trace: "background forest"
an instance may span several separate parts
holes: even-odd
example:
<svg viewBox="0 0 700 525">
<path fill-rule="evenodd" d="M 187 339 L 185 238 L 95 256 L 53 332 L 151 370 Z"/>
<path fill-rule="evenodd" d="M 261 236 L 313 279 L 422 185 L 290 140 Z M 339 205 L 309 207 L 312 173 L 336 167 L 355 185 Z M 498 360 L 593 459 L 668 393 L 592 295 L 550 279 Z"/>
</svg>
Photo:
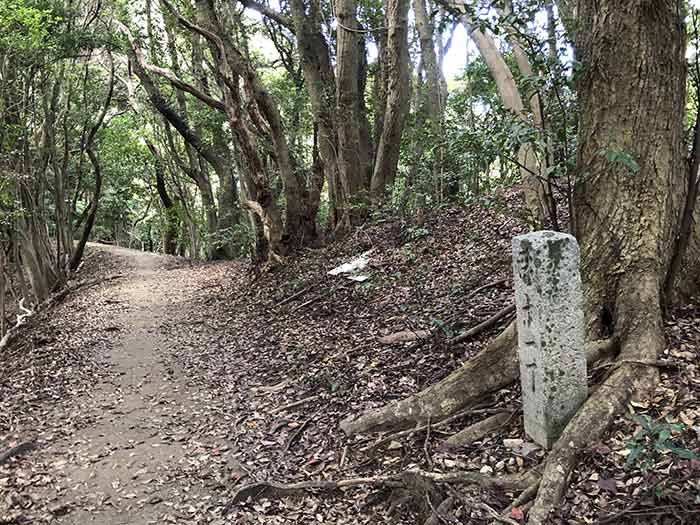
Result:
<svg viewBox="0 0 700 525">
<path fill-rule="evenodd" d="M 382 212 L 421 213 L 426 209 L 477 198 L 494 187 L 524 180 L 533 222 L 558 224 L 556 206 L 566 204 L 575 152 L 576 105 L 571 83 L 576 63 L 552 4 L 540 3 L 469 6 L 468 15 L 451 6 L 417 1 L 412 4 L 292 2 L 272 7 L 254 2 L 134 3 L 4 1 L 2 9 L 2 135 L 4 247 L 20 246 L 25 260 L 37 260 L 28 271 L 39 298 L 65 277 L 67 265 L 77 266 L 82 250 L 71 243 L 83 237 L 197 258 L 251 257 L 271 261 L 301 246 L 314 245 Z M 461 49 L 452 47 L 457 32 Z"/>
</svg>

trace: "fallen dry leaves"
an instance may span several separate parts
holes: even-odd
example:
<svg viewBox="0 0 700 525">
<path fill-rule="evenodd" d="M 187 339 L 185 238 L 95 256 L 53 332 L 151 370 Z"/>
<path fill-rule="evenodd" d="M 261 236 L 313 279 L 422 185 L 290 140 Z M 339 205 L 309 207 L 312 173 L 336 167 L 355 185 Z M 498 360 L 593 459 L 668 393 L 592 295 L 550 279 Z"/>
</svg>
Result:
<svg viewBox="0 0 700 525">
<path fill-rule="evenodd" d="M 306 250 L 279 270 L 257 275 L 241 262 L 191 263 L 177 258 L 164 259 L 148 291 L 164 298 L 162 310 L 147 328 L 156 344 L 148 392 L 137 423 L 123 436 L 96 438 L 95 428 L 118 425 L 134 391 L 119 386 L 120 366 L 104 366 L 131 330 L 123 321 L 134 307 L 118 295 L 118 287 L 83 290 L 31 322 L 24 343 L 2 356 L 0 379 L 0 451 L 30 436 L 38 449 L 0 465 L 0 523 L 81 523 L 76 516 L 91 516 L 95 522 L 112 513 L 144 523 L 263 523 L 412 524 L 418 521 L 415 509 L 386 492 L 363 488 L 277 500 L 257 499 L 222 512 L 239 486 L 255 481 L 292 482 L 394 473 L 416 466 L 444 471 L 471 470 L 494 475 L 523 472 L 540 464 L 545 454 L 523 434 L 517 385 L 501 391 L 476 410 L 446 426 L 402 436 L 375 447 L 386 435 L 366 435 L 348 441 L 337 427 L 343 417 L 406 396 L 442 378 L 479 350 L 499 330 L 497 326 L 455 347 L 445 341 L 491 316 L 513 300 L 510 285 L 510 238 L 524 229 L 515 192 L 505 192 L 466 209 L 445 209 L 418 226 L 402 219 L 389 219 L 359 229 L 350 237 L 325 248 Z M 557 514 L 560 521 L 621 523 L 654 509 L 672 516 L 697 505 L 699 463 L 665 454 L 647 472 L 626 464 L 625 450 L 638 425 L 622 416 L 605 443 L 592 443 Z M 681 366 L 662 370 L 662 381 L 651 404 L 632 407 L 635 413 L 682 422 L 687 428 L 673 437 L 674 443 L 696 451 L 700 420 L 698 353 L 700 308 L 690 306 L 668 318 L 668 356 Z M 454 491 L 450 514 L 458 523 L 490 523 L 490 510 L 504 511 L 518 495 L 462 485 Z M 452 447 L 445 440 L 453 433 L 505 407 L 511 410 L 507 423 L 467 447 Z M 131 271 L 122 259 L 93 251 L 85 265 L 86 275 Z M 355 282 L 327 272 L 371 249 L 365 282 Z M 86 494 L 94 480 L 66 479 L 78 469 L 119 472 L 103 490 Z M 508 519 L 523 522 L 526 504 L 508 510 Z M 432 337 L 390 339 L 391 334 L 429 332 Z M 476 287 L 502 279 L 507 281 L 470 297 Z"/>
</svg>

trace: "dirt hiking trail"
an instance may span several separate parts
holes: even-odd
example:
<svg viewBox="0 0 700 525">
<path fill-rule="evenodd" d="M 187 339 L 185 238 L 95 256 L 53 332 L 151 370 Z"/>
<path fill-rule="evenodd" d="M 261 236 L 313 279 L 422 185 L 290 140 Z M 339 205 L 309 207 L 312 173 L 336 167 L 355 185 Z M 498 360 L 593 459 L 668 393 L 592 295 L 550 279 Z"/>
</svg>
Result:
<svg viewBox="0 0 700 525">
<path fill-rule="evenodd" d="M 180 296 L 176 281 L 166 290 L 159 284 L 157 268 L 164 263 L 164 257 L 121 248 L 107 248 L 113 254 L 126 259 L 132 266 L 127 279 L 106 292 L 124 306 L 125 316 L 117 320 L 119 328 L 115 343 L 106 359 L 116 377 L 112 380 L 96 384 L 93 403 L 102 411 L 95 414 L 94 424 L 84 429 L 71 450 L 76 457 L 90 458 L 89 465 L 67 462 L 64 473 L 73 490 L 86 496 L 88 508 L 92 497 L 99 503 L 111 502 L 99 515 L 78 508 L 61 521 L 77 525 L 84 523 L 125 524 L 155 523 L 159 513 L 154 505 L 165 498 L 160 487 L 149 480 L 171 470 L 184 458 L 183 448 L 172 440 L 164 440 L 161 433 L 164 423 L 175 419 L 183 406 L 188 404 L 191 393 L 185 385 L 175 379 L 173 368 L 166 368 L 160 355 L 167 349 L 166 335 L 159 329 L 166 318 L 165 304 Z M 137 502 L 144 499 L 152 505 L 131 509 L 130 501 Z"/>
</svg>

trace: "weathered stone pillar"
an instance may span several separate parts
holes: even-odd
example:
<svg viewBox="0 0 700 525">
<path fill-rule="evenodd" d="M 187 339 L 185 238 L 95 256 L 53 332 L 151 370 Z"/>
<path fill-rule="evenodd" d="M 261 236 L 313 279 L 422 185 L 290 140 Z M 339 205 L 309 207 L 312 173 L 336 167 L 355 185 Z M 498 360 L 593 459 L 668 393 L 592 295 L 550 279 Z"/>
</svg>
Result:
<svg viewBox="0 0 700 525">
<path fill-rule="evenodd" d="M 551 447 L 587 396 L 587 374 L 584 350 L 584 333 L 579 249 L 575 238 L 567 234 L 550 231 L 539 231 L 515 237 L 512 242 L 519 353 L 525 432 L 537 443 L 546 448 Z"/>
</svg>

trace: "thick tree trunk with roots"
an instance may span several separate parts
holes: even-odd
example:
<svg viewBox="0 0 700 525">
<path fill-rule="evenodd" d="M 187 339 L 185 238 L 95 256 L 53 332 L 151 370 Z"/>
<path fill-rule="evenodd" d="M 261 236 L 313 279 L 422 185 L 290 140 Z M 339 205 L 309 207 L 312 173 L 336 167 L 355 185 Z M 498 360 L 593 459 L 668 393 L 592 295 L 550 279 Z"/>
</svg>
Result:
<svg viewBox="0 0 700 525">
<path fill-rule="evenodd" d="M 587 337 L 592 338 L 604 333 L 613 333 L 620 342 L 619 367 L 610 375 L 569 424 L 548 459 L 539 493 L 530 517 L 530 523 L 542 523 L 563 495 L 568 477 L 584 445 L 599 438 L 631 397 L 645 397 L 651 393 L 658 379 L 658 370 L 653 366 L 635 363 L 654 362 L 664 347 L 661 301 L 684 194 L 683 118 L 685 99 L 685 50 L 681 0 L 662 0 L 651 2 L 640 0 L 604 1 L 594 4 L 582 3 L 579 8 L 579 24 L 587 30 L 578 32 L 578 49 L 585 68 L 580 84 L 581 115 L 579 141 L 579 169 L 581 178 L 575 189 L 575 231 L 582 248 L 582 270 Z M 638 170 L 624 162 L 609 162 L 604 153 L 609 150 L 622 151 L 638 164 Z M 609 45 L 612 41 L 625 42 L 622 46 Z"/>
<path fill-rule="evenodd" d="M 608 343 L 586 344 L 588 362 L 616 347 L 620 352 L 612 371 L 573 418 L 547 458 L 538 496 L 530 515 L 530 523 L 543 523 L 564 493 L 569 475 L 586 445 L 600 437 L 631 398 L 650 395 L 659 375 L 654 363 L 664 346 L 661 298 L 685 192 L 683 141 L 683 116 L 685 96 L 684 33 L 680 0 L 645 1 L 641 0 L 604 0 L 580 5 L 579 34 L 578 49 L 585 68 L 580 81 L 581 116 L 579 142 L 579 178 L 575 193 L 574 230 L 581 246 L 587 341 L 608 337 Z M 518 375 L 513 328 L 509 327 L 479 355 L 441 382 L 412 397 L 342 422 L 341 426 L 348 435 L 388 427 L 406 426 L 418 421 L 441 419 L 471 405 L 514 379 Z"/>
</svg>

